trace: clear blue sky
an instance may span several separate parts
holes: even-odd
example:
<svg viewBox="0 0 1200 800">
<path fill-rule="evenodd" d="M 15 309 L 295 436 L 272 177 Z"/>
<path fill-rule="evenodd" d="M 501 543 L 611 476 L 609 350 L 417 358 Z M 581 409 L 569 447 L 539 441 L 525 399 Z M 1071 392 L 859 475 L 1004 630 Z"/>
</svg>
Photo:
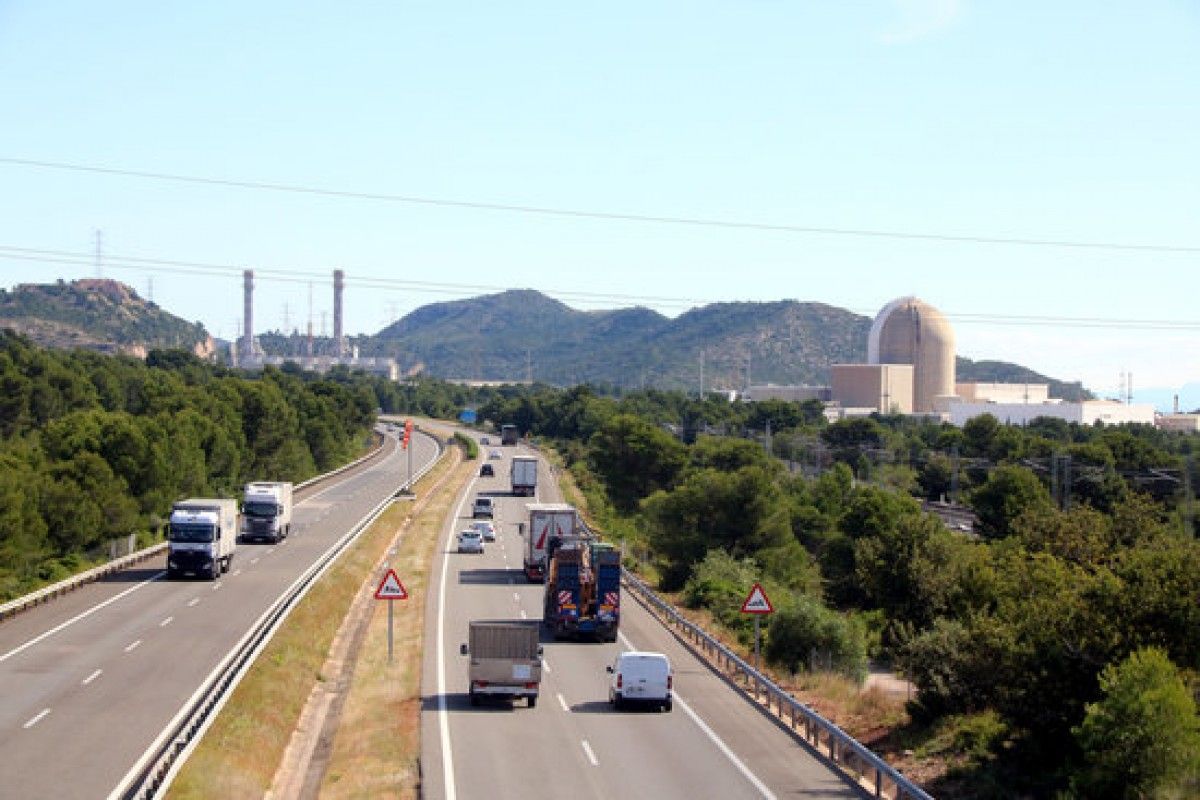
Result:
<svg viewBox="0 0 1200 800">
<path fill-rule="evenodd" d="M 421 304 L 511 287 L 536 288 L 585 310 L 641 303 L 673 315 L 705 301 L 794 299 L 824 302 L 871 315 L 894 297 L 915 293 L 952 317 L 962 356 L 1010 360 L 1108 392 L 1129 369 L 1138 387 L 1200 382 L 1200 11 L 1195 2 L 972 2 L 968 0 L 537 3 L 458 2 L 282 3 L 43 2 L 0 0 L 0 275 L 3 285 L 93 276 L 94 230 L 103 230 L 104 275 L 126 281 L 168 310 L 231 338 L 241 309 L 240 273 L 184 274 L 137 266 L 136 257 L 259 270 L 256 329 L 280 328 L 286 303 L 293 328 L 306 324 L 310 273 L 316 319 L 331 309 L 331 269 L 346 269 L 348 333 L 372 332 Z M 1182 252 L 996 244 L 572 217 L 207 185 L 20 165 L 14 159 L 447 201 L 810 228 L 1178 247 Z M 1028 316 L 1142 321 L 1131 328 L 1020 324 Z M 18 256 L 13 247 L 85 254 L 74 265 Z M 1180 330 L 1152 329 L 1145 321 L 1187 322 Z M 267 268 L 293 274 L 294 281 L 268 280 Z"/>
</svg>

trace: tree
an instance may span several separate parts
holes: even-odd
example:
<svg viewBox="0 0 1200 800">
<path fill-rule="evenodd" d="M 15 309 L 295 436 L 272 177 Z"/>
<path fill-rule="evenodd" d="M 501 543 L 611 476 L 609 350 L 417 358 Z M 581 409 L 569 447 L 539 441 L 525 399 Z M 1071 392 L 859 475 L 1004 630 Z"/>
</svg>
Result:
<svg viewBox="0 0 1200 800">
<path fill-rule="evenodd" d="M 1182 788 L 1187 780 L 1195 790 L 1200 772 L 1200 721 L 1194 700 L 1173 663 L 1160 649 L 1148 648 L 1134 652 L 1121 662 L 1107 666 L 1099 677 L 1103 699 L 1087 705 L 1083 722 L 1072 730 L 1083 753 L 1085 766 L 1080 770 L 1075 783 L 1085 796 L 1135 798 L 1155 796 L 1161 791 Z"/>
<path fill-rule="evenodd" d="M 828 665 L 861 681 L 865 676 L 867 665 L 865 636 L 861 625 L 824 607 L 816 599 L 800 596 L 795 605 L 772 614 L 768 628 L 765 652 L 767 660 L 793 672 L 812 667 Z"/>
<path fill-rule="evenodd" d="M 984 484 L 976 489 L 970 496 L 970 502 L 978 517 L 981 531 L 984 535 L 993 538 L 1003 538 L 1011 533 L 1014 520 L 1026 510 L 1046 510 L 1052 507 L 1050 495 L 1035 474 L 1026 468 L 1012 465 L 1001 465 L 991 472 Z"/>
<path fill-rule="evenodd" d="M 686 456 L 686 448 L 666 431 L 638 417 L 622 414 L 609 419 L 592 437 L 589 443 L 592 469 L 605 481 L 610 497 L 617 508 L 627 512 L 635 509 L 639 501 L 657 490 L 669 488 L 673 484 Z"/>
</svg>

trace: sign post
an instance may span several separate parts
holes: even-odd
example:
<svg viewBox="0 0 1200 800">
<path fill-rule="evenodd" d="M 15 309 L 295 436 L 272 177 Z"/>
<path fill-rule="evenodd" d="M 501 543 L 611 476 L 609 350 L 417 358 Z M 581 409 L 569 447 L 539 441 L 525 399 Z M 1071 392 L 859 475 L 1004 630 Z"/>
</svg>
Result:
<svg viewBox="0 0 1200 800">
<path fill-rule="evenodd" d="M 380 583 L 374 595 L 376 599 L 388 600 L 388 662 L 392 662 L 393 652 L 393 600 L 404 600 L 408 598 L 408 593 L 393 569 L 389 569 Z"/>
<path fill-rule="evenodd" d="M 403 436 L 403 446 L 407 451 L 408 481 L 408 489 L 411 494 L 412 490 L 412 448 L 410 447 L 413 424 L 411 418 L 405 421 Z"/>
<path fill-rule="evenodd" d="M 774 612 L 773 607 L 760 584 L 755 583 L 743 603 L 740 612 L 754 615 L 754 630 L 755 634 L 754 651 L 754 664 L 755 670 L 760 670 L 760 617 Z"/>
</svg>

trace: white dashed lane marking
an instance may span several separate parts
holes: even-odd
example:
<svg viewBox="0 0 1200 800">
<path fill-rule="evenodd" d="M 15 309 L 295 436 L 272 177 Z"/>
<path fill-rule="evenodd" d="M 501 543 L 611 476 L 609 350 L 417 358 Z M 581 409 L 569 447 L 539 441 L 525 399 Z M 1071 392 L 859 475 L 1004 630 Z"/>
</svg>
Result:
<svg viewBox="0 0 1200 800">
<path fill-rule="evenodd" d="M 23 724 L 23 728 L 28 729 L 34 726 L 50 713 L 52 709 L 46 708 Z"/>
<path fill-rule="evenodd" d="M 131 643 L 124 648 L 124 652 L 128 653 L 132 651 L 137 648 L 141 644 L 143 640 L 139 639 Z"/>
<path fill-rule="evenodd" d="M 169 616 L 160 622 L 160 627 L 164 627 L 168 625 L 172 622 L 174 618 L 173 616 Z"/>
<path fill-rule="evenodd" d="M 587 740 L 581 740 L 582 747 L 590 763 L 594 766 L 598 766 L 598 761 L 590 745 Z"/>
<path fill-rule="evenodd" d="M 103 673 L 103 669 L 97 669 L 87 677 L 81 681 L 81 685 L 88 685 L 96 679 Z"/>
</svg>

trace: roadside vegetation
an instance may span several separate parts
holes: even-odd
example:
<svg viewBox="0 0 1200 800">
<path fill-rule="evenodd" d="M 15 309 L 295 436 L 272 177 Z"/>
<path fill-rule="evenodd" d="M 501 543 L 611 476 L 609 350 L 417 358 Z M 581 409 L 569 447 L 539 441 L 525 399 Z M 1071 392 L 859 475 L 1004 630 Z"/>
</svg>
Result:
<svg viewBox="0 0 1200 800">
<path fill-rule="evenodd" d="M 267 369 L 254 378 L 209 364 L 184 351 L 152 351 L 146 361 L 85 351 L 65 352 L 40 349 L 12 332 L 0 331 L 0 603 L 106 560 L 113 540 L 145 546 L 155 540 L 173 501 L 190 496 L 233 496 L 247 480 L 303 480 L 343 464 L 361 452 L 379 404 L 371 381 L 344 371 L 320 377 L 290 369 Z"/>
<path fill-rule="evenodd" d="M 938 797 L 1185 797 L 1200 794 L 1196 702 L 1200 656 L 1200 550 L 1194 494 L 1200 436 L 1166 433 L 1147 426 L 1081 426 L 1043 419 L 1015 429 L 984 415 L 960 428 L 895 415 L 826 423 L 817 403 L 740 403 L 651 391 L 608 397 L 588 388 L 504 387 L 462 396 L 436 381 L 408 384 L 397 399 L 423 411 L 461 401 L 493 424 L 515 422 L 525 434 L 552 440 L 600 529 L 624 544 L 629 562 L 697 613 L 706 614 L 745 646 L 753 625 L 737 611 L 752 581 L 762 582 L 777 609 L 767 629 L 765 655 L 778 674 L 795 675 L 797 687 L 820 682 L 804 677 L 833 672 L 856 684 L 871 658 L 893 666 L 917 686 L 904 725 L 882 708 L 889 730 L 871 737 L 874 747 L 896 757 Z M 922 500 L 956 499 L 979 520 L 972 531 L 954 530 L 922 509 Z M 1121 679 L 1171 702 L 1133 702 Z M 1116 757 L 1150 767 L 1126 768 Z"/>
</svg>

